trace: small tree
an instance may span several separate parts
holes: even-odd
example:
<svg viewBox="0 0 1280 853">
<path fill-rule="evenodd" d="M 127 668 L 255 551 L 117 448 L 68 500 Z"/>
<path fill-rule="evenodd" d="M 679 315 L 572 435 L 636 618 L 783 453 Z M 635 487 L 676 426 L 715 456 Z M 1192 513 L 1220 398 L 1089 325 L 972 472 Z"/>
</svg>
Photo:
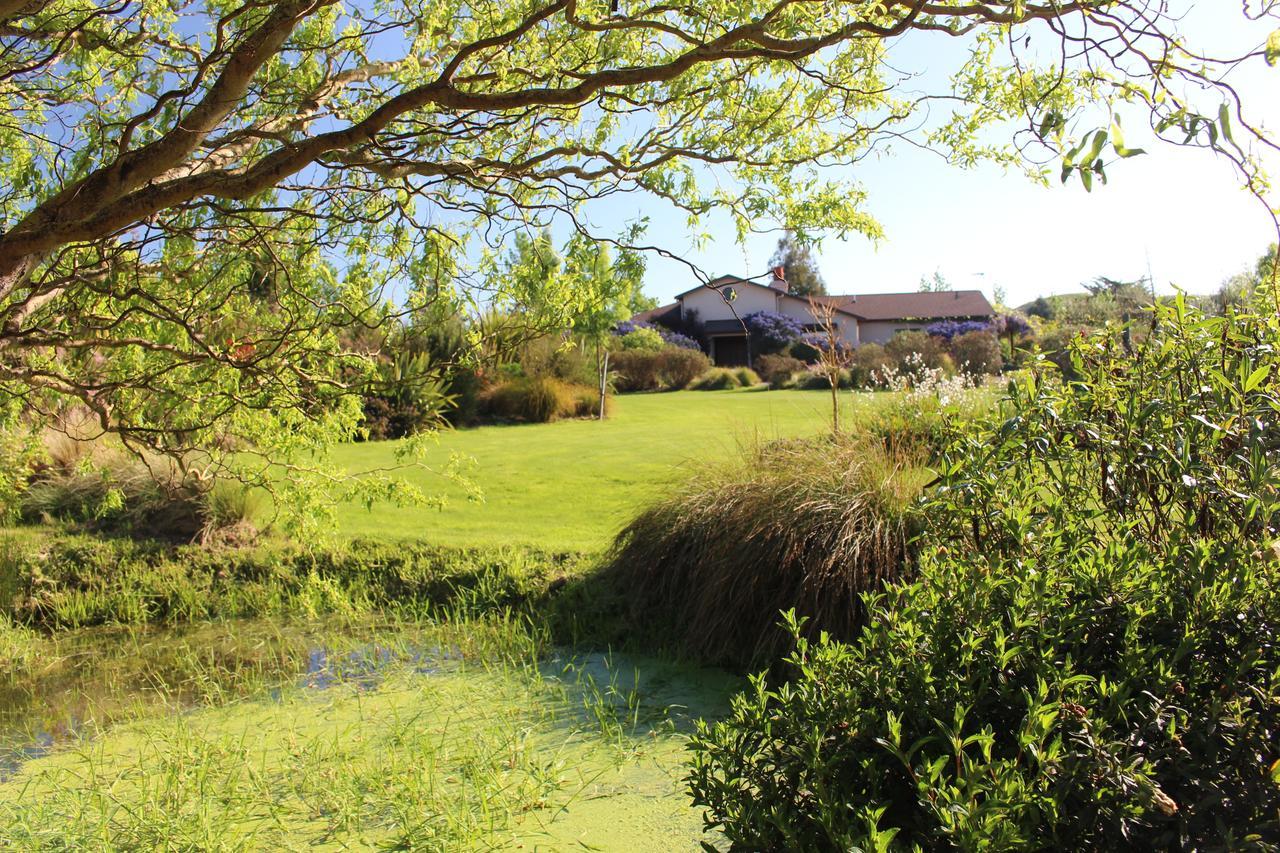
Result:
<svg viewBox="0 0 1280 853">
<path fill-rule="evenodd" d="M 836 308 L 828 303 L 810 298 L 809 303 L 811 313 L 820 326 L 820 333 L 811 341 L 818 344 L 818 363 L 819 369 L 826 379 L 830 387 L 832 402 L 832 425 L 834 434 L 840 433 L 838 389 L 842 372 L 848 367 L 852 353 L 842 337 L 836 319 Z"/>
<path fill-rule="evenodd" d="M 635 251 L 624 249 L 615 261 L 611 259 L 607 246 L 577 233 L 566 247 L 566 272 L 575 293 L 580 294 L 579 306 L 571 320 L 573 329 L 594 346 L 596 353 L 599 404 L 598 418 L 604 420 L 609 364 L 608 340 L 614 327 L 631 316 L 638 305 L 644 304 L 644 298 L 640 293 L 640 284 L 645 266 L 643 257 Z"/>
<path fill-rule="evenodd" d="M 936 270 L 931 277 L 922 276 L 919 283 L 919 292 L 949 292 L 954 289 L 952 285 L 942 274 L 940 270 Z"/>
</svg>

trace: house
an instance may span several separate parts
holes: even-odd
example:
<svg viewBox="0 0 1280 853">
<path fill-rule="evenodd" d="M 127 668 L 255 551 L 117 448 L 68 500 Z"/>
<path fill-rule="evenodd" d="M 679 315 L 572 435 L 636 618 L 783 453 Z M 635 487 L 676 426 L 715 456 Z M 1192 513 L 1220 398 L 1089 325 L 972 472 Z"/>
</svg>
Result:
<svg viewBox="0 0 1280 853">
<path fill-rule="evenodd" d="M 673 303 L 636 315 L 634 321 L 653 323 L 677 329 L 700 329 L 715 364 L 729 366 L 748 363 L 747 339 L 740 318 L 759 311 L 775 312 L 796 318 L 810 331 L 817 331 L 821 324 L 813 315 L 808 298 L 790 294 L 781 268 L 776 268 L 767 284 L 727 275 L 679 294 Z M 899 331 L 917 330 L 940 320 L 992 320 L 996 313 L 980 290 L 957 291 L 815 296 L 835 309 L 835 320 L 842 338 L 853 347 L 866 343 L 884 344 Z"/>
</svg>

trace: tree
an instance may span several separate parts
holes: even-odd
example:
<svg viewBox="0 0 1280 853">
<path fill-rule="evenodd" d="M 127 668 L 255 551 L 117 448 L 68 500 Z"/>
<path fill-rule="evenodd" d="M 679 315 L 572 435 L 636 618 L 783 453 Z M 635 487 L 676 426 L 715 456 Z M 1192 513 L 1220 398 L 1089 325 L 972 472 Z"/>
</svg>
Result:
<svg viewBox="0 0 1280 853">
<path fill-rule="evenodd" d="M 643 194 L 697 223 L 716 210 L 729 216 L 739 237 L 786 222 L 800 233 L 881 235 L 859 188 L 823 167 L 860 161 L 897 142 L 926 146 L 957 162 L 1019 164 L 1039 180 L 1048 159 L 1090 189 L 1113 160 L 1140 153 L 1123 142 L 1118 117 L 1128 114 L 1173 143 L 1210 148 L 1235 165 L 1249 190 L 1266 187 L 1253 152 L 1276 146 L 1247 116 L 1224 71 L 1278 58 L 1270 31 L 1280 8 L 1250 9 L 1261 49 L 1215 58 L 1182 36 L 1175 13 L 1141 0 L 982 0 L 957 5 L 924 0 L 670 4 L 609 0 L 390 0 L 376 4 L 308 0 L 228 4 L 199 0 L 0 0 L 0 382 L 7 425 L 76 404 L 131 446 L 168 452 L 190 464 L 246 459 L 209 448 L 250 446 L 265 458 L 288 456 L 351 437 L 358 428 L 361 354 L 344 352 L 334 330 L 370 322 L 366 308 L 399 289 L 417 266 L 441 271 L 429 295 L 490 283 L 473 262 L 491 260 L 510 236 L 564 221 L 598 239 L 587 214 L 598 199 Z M 890 41 L 956 41 L 967 48 L 929 92 L 904 89 L 884 47 Z"/>
<path fill-rule="evenodd" d="M 939 270 L 935 270 L 932 277 L 921 276 L 918 288 L 919 292 L 949 292 L 954 289 L 950 282 L 945 278 Z"/>
<path fill-rule="evenodd" d="M 566 249 L 567 273 L 571 278 L 573 289 L 582 302 L 571 319 L 573 329 L 596 348 L 599 403 L 598 416 L 602 421 L 605 417 L 609 363 L 609 349 L 606 343 L 616 325 L 634 315 L 638 306 L 647 304 L 640 288 L 645 266 L 644 257 L 631 249 L 623 249 L 616 262 L 612 260 L 606 246 L 590 240 L 576 233 Z"/>
<path fill-rule="evenodd" d="M 826 286 L 808 245 L 799 242 L 793 232 L 787 231 L 779 240 L 775 251 L 769 262 L 771 267 L 782 267 L 790 292 L 801 297 L 827 294 Z"/>
</svg>

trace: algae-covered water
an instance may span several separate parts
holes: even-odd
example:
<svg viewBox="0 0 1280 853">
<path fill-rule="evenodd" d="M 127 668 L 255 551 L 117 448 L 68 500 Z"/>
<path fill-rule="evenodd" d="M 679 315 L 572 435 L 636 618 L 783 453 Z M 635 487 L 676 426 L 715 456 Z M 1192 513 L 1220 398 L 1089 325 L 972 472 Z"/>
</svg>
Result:
<svg viewBox="0 0 1280 853">
<path fill-rule="evenodd" d="M 364 622 L 291 624 L 231 622 L 178 630 L 98 630 L 42 639 L 36 654 L 0 680 L 0 845 L 13 849 L 351 849 L 694 850 L 715 842 L 683 791 L 684 743 L 694 719 L 720 713 L 738 682 L 721 672 L 688 668 L 649 658 L 573 653 L 544 647 L 533 631 L 512 619 L 450 625 Z"/>
</svg>

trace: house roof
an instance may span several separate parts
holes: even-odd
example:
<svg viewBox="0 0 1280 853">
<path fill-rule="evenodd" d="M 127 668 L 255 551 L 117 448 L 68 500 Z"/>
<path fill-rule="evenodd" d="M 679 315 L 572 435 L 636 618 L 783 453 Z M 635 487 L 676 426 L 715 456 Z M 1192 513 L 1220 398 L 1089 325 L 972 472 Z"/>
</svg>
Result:
<svg viewBox="0 0 1280 853">
<path fill-rule="evenodd" d="M 958 290 L 939 292 L 918 292 L 835 296 L 819 297 L 835 306 L 864 320 L 937 319 L 993 316 L 995 311 L 980 290 Z"/>
<path fill-rule="evenodd" d="M 867 321 L 886 320 L 927 320 L 994 316 L 994 310 L 982 292 L 977 290 L 957 290 L 940 292 L 915 292 L 818 296 L 816 299 L 831 305 L 842 313 Z M 677 295 L 675 303 L 638 315 L 635 319 L 653 322 L 654 318 L 676 309 L 685 296 L 707 287 L 719 288 L 728 285 L 745 285 L 767 289 L 784 297 L 806 303 L 807 297 L 778 291 L 767 285 L 730 275 L 724 275 L 711 280 L 707 285 L 699 285 Z"/>
<path fill-rule="evenodd" d="M 631 320 L 637 323 L 655 323 L 672 314 L 678 320 L 679 312 L 679 302 L 674 302 L 669 304 L 657 307 L 634 315 Z"/>
</svg>

